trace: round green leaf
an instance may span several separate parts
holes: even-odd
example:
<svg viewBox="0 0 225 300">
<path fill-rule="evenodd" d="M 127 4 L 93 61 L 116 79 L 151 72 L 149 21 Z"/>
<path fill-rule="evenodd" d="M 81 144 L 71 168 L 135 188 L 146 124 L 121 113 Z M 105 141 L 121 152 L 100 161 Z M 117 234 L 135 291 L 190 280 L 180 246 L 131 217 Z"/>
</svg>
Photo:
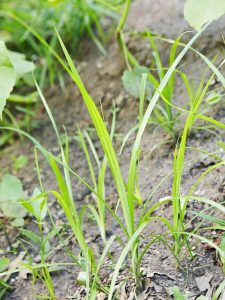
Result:
<svg viewBox="0 0 225 300">
<path fill-rule="evenodd" d="M 24 218 L 26 215 L 27 214 L 25 209 L 19 203 L 11 201 L 3 201 L 5 202 L 0 202 L 0 207 L 4 214 L 6 216 L 10 218 Z"/>
<path fill-rule="evenodd" d="M 185 5 L 184 10 L 184 16 L 187 21 L 191 26 L 197 30 L 200 30 L 205 23 L 218 19 L 220 17 L 225 14 L 225 1 L 223 0 L 188 0 Z"/>
<path fill-rule="evenodd" d="M 21 181 L 16 177 L 12 175 L 8 174 L 7 174 L 3 176 L 1 181 L 0 184 L 0 202 L 2 201 L 6 201 L 10 200 L 13 201 L 17 201 L 24 197 L 24 195 Z"/>
<path fill-rule="evenodd" d="M 149 72 L 148 68 L 141 66 L 136 66 L 133 71 L 125 70 L 123 74 L 122 79 L 123 85 L 126 90 L 129 94 L 135 98 L 139 98 L 140 96 L 141 85 L 142 79 L 142 75 L 145 74 L 149 74 Z M 153 90 L 152 83 L 151 85 L 150 81 L 147 81 L 145 92 L 146 95 L 149 100 L 150 100 L 152 96 Z"/>
</svg>

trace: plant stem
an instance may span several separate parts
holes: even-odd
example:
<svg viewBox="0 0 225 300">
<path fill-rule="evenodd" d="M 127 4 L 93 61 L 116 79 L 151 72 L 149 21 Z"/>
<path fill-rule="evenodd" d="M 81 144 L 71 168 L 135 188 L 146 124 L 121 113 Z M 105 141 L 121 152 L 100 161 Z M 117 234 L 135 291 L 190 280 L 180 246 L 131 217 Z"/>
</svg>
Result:
<svg viewBox="0 0 225 300">
<path fill-rule="evenodd" d="M 122 31 L 126 21 L 128 14 L 131 3 L 132 0 L 126 0 L 125 7 L 125 8 L 120 19 L 120 21 L 117 27 L 116 32 L 117 36 L 120 35 L 121 31 Z"/>
</svg>

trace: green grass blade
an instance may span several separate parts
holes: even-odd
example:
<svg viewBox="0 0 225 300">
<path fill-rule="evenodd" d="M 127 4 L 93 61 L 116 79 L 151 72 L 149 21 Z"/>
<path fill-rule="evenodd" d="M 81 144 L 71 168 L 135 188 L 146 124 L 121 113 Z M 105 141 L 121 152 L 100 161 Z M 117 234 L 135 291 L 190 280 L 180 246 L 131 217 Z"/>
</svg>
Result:
<svg viewBox="0 0 225 300">
<path fill-rule="evenodd" d="M 85 129 L 84 134 L 88 142 L 89 146 L 91 150 L 95 160 L 98 167 L 98 168 L 100 167 L 100 163 L 97 152 L 96 151 L 95 147 L 92 141 L 90 136 L 86 130 Z"/>
<path fill-rule="evenodd" d="M 103 252 L 100 258 L 95 272 L 94 277 L 92 284 L 92 288 L 95 284 L 96 286 L 97 281 L 97 277 L 104 260 L 112 244 L 115 239 L 115 236 L 111 236 L 107 243 L 106 244 Z"/>
<path fill-rule="evenodd" d="M 65 165 L 67 165 L 67 162 L 65 153 L 61 142 L 59 133 L 53 116 L 46 100 L 40 88 L 34 77 L 34 81 L 38 92 L 44 106 L 50 119 L 54 129 L 56 135 L 58 140 L 58 142 L 61 152 L 63 163 Z M 75 206 L 74 205 L 73 198 L 72 187 L 69 173 L 67 169 L 67 168 L 64 167 L 64 172 L 65 178 L 70 195 L 71 203 L 71 207 Z"/>
<path fill-rule="evenodd" d="M 94 188 L 97 192 L 97 184 L 95 176 L 94 168 L 92 164 L 92 163 L 87 146 L 86 145 L 83 135 L 79 127 L 78 128 L 78 133 L 81 145 L 83 149 L 89 169 L 93 185 Z"/>
<path fill-rule="evenodd" d="M 111 282 L 108 298 L 108 300 L 110 300 L 113 298 L 113 294 L 115 287 L 117 276 L 118 278 L 119 271 L 121 268 L 127 255 L 133 246 L 133 245 L 138 237 L 142 231 L 146 226 L 149 223 L 147 222 L 146 222 L 142 224 L 141 225 L 138 229 L 132 236 L 129 240 L 122 252 L 119 258 L 115 268 Z"/>
<path fill-rule="evenodd" d="M 212 300 L 218 300 L 220 295 L 221 295 L 222 292 L 224 292 L 225 286 L 225 279 L 219 286 L 215 292 L 212 297 Z"/>
<path fill-rule="evenodd" d="M 106 127 L 105 123 L 102 118 L 94 102 L 91 97 L 86 90 L 82 81 L 64 44 L 61 38 L 57 32 L 58 38 L 63 51 L 71 70 L 71 76 L 74 81 L 78 87 L 81 93 L 86 106 L 94 125 L 101 143 L 103 149 L 108 161 L 117 189 L 119 196 L 120 197 L 126 224 L 129 234 L 132 234 L 132 227 L 130 219 L 129 210 L 127 199 L 126 190 L 122 174 L 115 151 L 111 141 L 110 136 Z"/>
</svg>

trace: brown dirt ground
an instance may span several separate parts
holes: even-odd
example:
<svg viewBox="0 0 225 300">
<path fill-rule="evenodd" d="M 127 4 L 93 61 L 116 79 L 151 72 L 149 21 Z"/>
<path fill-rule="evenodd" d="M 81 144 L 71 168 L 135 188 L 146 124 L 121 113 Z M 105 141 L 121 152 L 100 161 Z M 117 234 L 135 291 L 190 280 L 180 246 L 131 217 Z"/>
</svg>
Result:
<svg viewBox="0 0 225 300">
<path fill-rule="evenodd" d="M 181 268 L 177 269 L 176 262 L 166 246 L 161 243 L 155 244 L 149 249 L 144 257 L 142 264 L 145 285 L 142 292 L 138 293 L 137 299 L 172 299 L 170 295 L 170 288 L 175 285 L 179 286 L 186 294 L 189 299 L 195 299 L 200 295 L 204 295 L 207 291 L 200 291 L 195 278 L 209 275 L 213 276 L 210 282 L 210 288 L 216 287 L 224 278 L 216 253 L 198 241 L 192 240 L 192 246 L 197 255 L 194 260 L 185 258 L 186 252 L 182 253 L 182 261 Z M 122 57 L 113 39 L 108 46 L 108 57 L 102 57 L 92 45 L 85 51 L 77 64 L 83 80 L 88 90 L 99 107 L 101 102 L 103 108 L 105 119 L 110 121 L 110 114 L 113 101 L 119 107 L 115 143 L 119 149 L 121 138 L 135 124 L 139 104 L 124 91 L 121 81 L 121 75 L 125 67 Z M 92 125 L 83 102 L 77 89 L 68 77 L 66 83 L 66 94 L 55 87 L 44 92 L 50 107 L 60 129 L 65 125 L 71 138 L 70 149 L 70 165 L 83 177 L 89 179 L 87 166 L 82 152 L 77 142 L 74 138 L 77 124 L 82 128 L 91 127 Z M 175 0 L 165 1 L 138 0 L 133 3 L 128 20 L 127 31 L 142 31 L 147 29 L 174 38 L 184 31 L 189 29 L 182 15 L 184 1 Z M 174 145 L 170 145 L 168 135 L 156 126 L 149 126 L 144 136 L 142 144 L 142 153 L 139 170 L 140 176 L 140 190 L 145 201 L 154 187 L 172 170 Z M 221 156 L 225 158 L 225 153 L 217 146 L 218 136 L 209 131 L 195 131 L 188 140 L 189 148 L 186 153 L 186 162 L 182 185 L 182 192 L 186 194 L 193 183 L 207 167 L 215 163 L 215 159 L 197 153 L 190 148 L 203 149 L 210 152 L 219 151 Z M 17 173 L 24 185 L 25 190 L 29 193 L 39 184 L 34 168 L 33 146 L 26 139 L 17 141 L 14 145 L 2 151 L 0 159 L 0 173 L 13 171 L 11 156 L 23 154 L 28 156 L 29 164 Z M 78 269 L 74 267 L 67 268 L 52 274 L 53 282 L 58 299 L 84 299 L 85 295 L 84 289 L 76 284 Z M 220 201 L 224 199 L 225 193 L 224 184 L 225 180 L 224 171 L 222 167 L 211 172 L 200 182 L 195 191 L 195 195 L 201 196 Z M 45 291 L 42 285 L 38 282 L 34 287 L 31 283 L 31 275 L 26 280 L 20 275 L 12 275 L 10 281 L 13 287 L 12 292 L 7 294 L 5 299 L 31 300 L 36 299 L 36 295 Z M 199 40 L 195 46 L 210 57 L 221 50 L 222 46 L 220 33 L 224 30 L 224 18 L 210 28 Z M 46 148 L 57 154 L 56 140 L 49 119 L 44 112 L 40 111 L 38 117 L 41 121 L 41 126 L 32 133 Z M 151 61 L 151 51 L 148 41 L 137 37 L 131 37 L 127 33 L 127 40 L 129 47 L 143 65 L 148 65 Z M 134 299 L 134 283 L 128 269 L 123 268 L 118 279 L 119 299 Z M 190 75 L 194 82 L 198 81 L 204 69 L 203 64 L 195 54 L 189 53 L 184 59 L 182 67 Z M 97 255 L 102 252 L 102 245 L 94 223 L 87 219 L 85 226 L 87 238 Z M 57 189 L 54 177 L 44 160 L 40 156 L 40 162 L 43 180 L 46 190 Z M 86 189 L 74 179 L 75 197 L 79 207 L 84 203 L 93 201 L 91 194 L 85 195 Z M 160 234 L 166 230 L 158 221 L 152 221 L 148 227 L 142 235 L 142 246 L 147 243 L 149 234 Z M 172 177 L 170 177 L 158 189 L 152 200 L 153 203 L 164 197 L 171 195 Z M 53 216 L 57 224 L 65 224 L 66 220 L 61 209 L 54 199 L 49 198 L 49 204 Z M 120 158 L 121 167 L 126 178 L 133 139 L 132 137 L 128 142 Z M 115 188 L 112 184 L 111 176 L 107 173 L 106 184 L 107 196 L 112 206 L 116 206 L 117 198 Z M 62 247 L 58 247 L 50 257 L 49 262 L 69 262 L 69 258 Z M 177 104 L 184 105 L 187 98 L 184 89 L 178 79 L 175 98 Z M 225 122 L 225 104 L 213 107 L 210 114 L 222 122 Z M 119 228 L 108 215 L 107 221 L 108 235 L 115 234 L 121 235 Z M 204 209 L 202 205 L 194 201 L 190 204 L 187 222 L 193 217 L 191 211 Z M 105 279 L 105 283 L 109 282 L 112 275 L 112 271 L 107 261 L 102 275 Z M 171 207 L 167 206 L 160 209 L 159 214 L 171 218 Z M 116 260 L 122 248 L 116 242 L 111 251 Z M 75 253 L 79 253 L 75 242 L 72 237 L 67 246 Z M 165 54 L 163 59 L 167 60 L 168 45 L 160 43 L 160 51 Z M 19 236 L 10 230 L 9 234 L 14 242 Z M 94 143 L 101 153 L 100 144 L 95 136 Z M 2 246 L 7 248 L 7 243 L 2 236 L 1 241 Z M 211 230 L 210 235 L 216 238 L 219 233 Z M 47 221 L 44 232 L 49 232 L 50 225 Z M 224 133 L 216 130 L 222 140 L 224 140 Z M 197 223 L 192 221 L 189 228 L 194 228 Z M 27 226 L 33 228 L 32 222 L 28 219 Z M 37 254 L 33 250 L 32 254 L 37 262 Z M 57 247 L 57 239 L 53 244 L 53 249 Z M 103 295 L 99 294 L 97 299 L 104 299 Z M 71 234 L 70 230 L 66 228 L 66 233 Z M 161 145 L 162 140 L 167 143 Z"/>
</svg>

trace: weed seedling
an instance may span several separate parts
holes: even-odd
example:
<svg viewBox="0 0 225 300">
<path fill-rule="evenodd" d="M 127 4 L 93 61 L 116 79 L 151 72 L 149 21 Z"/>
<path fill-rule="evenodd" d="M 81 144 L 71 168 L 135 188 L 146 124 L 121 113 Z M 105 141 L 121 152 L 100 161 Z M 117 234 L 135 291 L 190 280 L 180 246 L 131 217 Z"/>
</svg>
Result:
<svg viewBox="0 0 225 300">
<path fill-rule="evenodd" d="M 26 229 L 21 229 L 21 234 L 28 238 L 30 242 L 39 247 L 38 252 L 41 258 L 41 264 L 46 264 L 46 257 L 50 247 L 49 240 L 58 233 L 54 229 L 45 236 L 43 230 L 44 221 L 47 214 L 47 200 L 45 196 L 42 196 L 40 191 L 36 188 L 33 193 L 31 200 L 21 202 L 24 208 L 34 217 L 34 221 L 38 228 L 40 234 L 37 234 L 30 230 Z M 32 259 L 29 264 L 24 264 L 27 268 L 31 270 L 33 275 L 33 281 L 35 282 L 36 278 L 39 278 L 43 282 L 47 289 L 49 294 L 50 299 L 56 299 L 51 277 L 48 267 L 44 267 L 40 269 L 32 269 Z"/>
</svg>

